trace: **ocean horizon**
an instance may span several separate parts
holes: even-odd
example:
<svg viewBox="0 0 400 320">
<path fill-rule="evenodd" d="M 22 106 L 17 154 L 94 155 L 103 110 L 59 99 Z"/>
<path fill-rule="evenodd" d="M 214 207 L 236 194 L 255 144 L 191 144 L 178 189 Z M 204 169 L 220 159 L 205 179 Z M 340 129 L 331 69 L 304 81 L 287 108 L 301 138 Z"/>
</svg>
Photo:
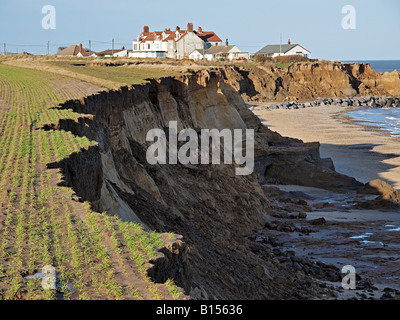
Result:
<svg viewBox="0 0 400 320">
<path fill-rule="evenodd" d="M 389 72 L 389 73 L 394 71 L 395 70 L 399 71 L 400 73 L 400 60 L 347 60 L 342 62 L 368 63 L 369 63 L 374 71 L 382 73 Z"/>
<path fill-rule="evenodd" d="M 380 127 L 388 132 L 393 136 L 398 137 L 400 136 L 400 109 L 400 107 L 394 108 L 385 109 L 387 108 L 367 109 L 360 109 L 350 112 L 349 116 L 359 124 L 364 125 L 369 125 L 376 126 Z M 400 60 L 353 60 L 351 61 L 342 61 L 346 62 L 369 63 L 374 71 L 382 73 L 388 72 L 392 72 L 396 70 L 400 72 Z"/>
</svg>

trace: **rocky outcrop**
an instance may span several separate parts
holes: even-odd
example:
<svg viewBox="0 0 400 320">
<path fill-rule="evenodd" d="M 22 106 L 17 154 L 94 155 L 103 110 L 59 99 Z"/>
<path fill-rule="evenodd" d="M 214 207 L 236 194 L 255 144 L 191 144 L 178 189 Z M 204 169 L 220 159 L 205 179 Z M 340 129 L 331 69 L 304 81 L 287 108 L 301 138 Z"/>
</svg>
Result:
<svg viewBox="0 0 400 320">
<path fill-rule="evenodd" d="M 97 146 L 82 150 L 57 164 L 64 174 L 64 184 L 73 187 L 79 197 L 90 201 L 94 209 L 117 215 L 125 220 L 140 222 L 148 228 L 162 232 L 172 232 L 182 235 L 185 246 L 176 244 L 164 252 L 165 258 L 157 261 L 152 272 L 153 277 L 162 281 L 171 276 L 196 298 L 243 299 L 286 298 L 314 296 L 323 289 L 317 284 L 310 285 L 311 281 L 306 274 L 297 278 L 291 266 L 279 263 L 279 255 L 268 249 L 260 249 L 248 235 L 263 227 L 273 214 L 284 209 L 265 193 L 260 184 L 266 182 L 293 183 L 343 190 L 358 188 L 361 184 L 353 179 L 336 173 L 330 160 L 319 158 L 319 143 L 304 143 L 298 139 L 285 138 L 263 126 L 257 117 L 250 111 L 232 83 L 232 77 L 228 74 L 236 70 L 227 68 L 203 71 L 179 77 L 153 80 L 148 84 L 122 88 L 116 91 L 103 92 L 80 100 L 69 101 L 60 106 L 82 114 L 78 120 L 65 119 L 56 124 L 50 124 L 45 128 L 66 130 L 98 142 Z M 146 159 L 146 151 L 149 145 L 146 139 L 147 132 L 154 128 L 167 128 L 170 120 L 178 121 L 178 131 L 183 128 L 204 129 L 253 129 L 255 133 L 255 172 L 250 176 L 235 176 L 235 164 L 184 165 L 180 164 L 150 165 Z M 179 275 L 179 269 L 163 274 L 173 257 L 177 257 L 176 264 L 188 266 L 192 271 Z M 301 211 L 305 204 L 292 203 L 290 209 Z M 184 265 L 181 254 L 171 254 L 186 251 Z M 248 75 L 241 74 L 244 80 Z M 187 244 L 189 254 L 184 248 Z"/>
<path fill-rule="evenodd" d="M 400 107 L 400 97 L 384 97 L 374 96 L 376 97 L 368 96 L 357 96 L 359 97 L 345 98 L 334 97 L 332 98 L 322 98 L 320 97 L 314 101 L 309 101 L 304 103 L 300 103 L 296 101 L 285 102 L 281 103 L 275 103 L 262 106 L 262 109 L 268 110 L 283 109 L 297 109 L 314 107 L 335 105 L 337 106 L 348 107 L 375 108 L 395 108 Z M 252 110 L 256 107 L 250 107 L 250 110 Z"/>
<path fill-rule="evenodd" d="M 400 75 L 397 71 L 382 74 L 374 71 L 369 64 L 332 62 L 326 61 L 320 61 L 311 63 L 295 63 L 286 68 L 281 69 L 277 68 L 273 65 L 264 65 L 260 64 L 253 67 L 230 67 L 226 69 L 227 78 L 230 82 L 245 99 L 251 101 L 313 100 L 319 97 L 347 97 L 359 95 L 400 96 Z"/>
</svg>

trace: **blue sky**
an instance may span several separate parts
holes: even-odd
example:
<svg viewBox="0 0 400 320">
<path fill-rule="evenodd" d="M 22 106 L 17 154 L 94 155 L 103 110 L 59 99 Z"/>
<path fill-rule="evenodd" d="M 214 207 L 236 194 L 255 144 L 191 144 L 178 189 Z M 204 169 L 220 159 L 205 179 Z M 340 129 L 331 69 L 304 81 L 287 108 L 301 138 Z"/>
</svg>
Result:
<svg viewBox="0 0 400 320">
<path fill-rule="evenodd" d="M 88 40 L 92 40 L 92 50 L 99 51 L 111 48 L 111 40 L 115 38 L 115 48 L 124 46 L 131 48 L 131 43 L 142 30 L 143 25 L 149 25 L 151 30 L 161 30 L 178 26 L 185 29 L 188 22 L 192 22 L 195 28 L 200 25 L 205 30 L 215 31 L 221 39 L 229 38 L 230 44 L 236 44 L 244 51 L 255 52 L 267 44 L 278 44 L 281 32 L 284 44 L 290 38 L 293 43 L 298 43 L 312 52 L 312 57 L 321 59 L 354 60 L 400 60 L 400 0 L 276 0 L 272 1 L 260 0 L 204 0 L 200 1 L 162 0 L 67 0 L 0 0 L 0 51 L 4 51 L 2 43 L 6 42 L 8 51 L 26 51 L 34 53 L 45 53 L 47 41 L 50 41 L 50 53 L 56 53 L 58 47 L 82 42 L 88 48 Z M 342 29 L 342 9 L 343 5 L 353 5 L 356 10 L 356 30 L 346 30 Z M 56 10 L 56 30 L 44 30 L 41 24 L 44 16 L 41 12 L 43 5 L 53 5 Z"/>
</svg>

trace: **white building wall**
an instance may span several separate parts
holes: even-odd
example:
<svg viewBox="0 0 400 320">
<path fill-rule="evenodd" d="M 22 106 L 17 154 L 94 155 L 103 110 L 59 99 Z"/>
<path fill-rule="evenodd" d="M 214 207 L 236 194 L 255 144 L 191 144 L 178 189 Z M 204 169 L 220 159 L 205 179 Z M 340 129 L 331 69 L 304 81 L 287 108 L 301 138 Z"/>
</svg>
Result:
<svg viewBox="0 0 400 320">
<path fill-rule="evenodd" d="M 177 42 L 177 57 L 178 59 L 182 59 L 186 57 L 189 57 L 190 53 L 197 49 L 203 49 L 204 45 L 204 41 L 200 38 L 194 33 L 190 32 L 187 34 Z"/>
<path fill-rule="evenodd" d="M 155 51 L 131 51 L 133 52 L 129 52 L 128 57 L 137 58 L 156 58 L 157 56 L 157 52 Z"/>
<path fill-rule="evenodd" d="M 197 51 L 193 51 L 189 56 L 189 60 L 190 59 L 197 61 L 195 60 L 201 60 L 203 59 L 203 55 L 201 53 Z"/>
<path fill-rule="evenodd" d="M 287 55 L 295 55 L 297 54 L 308 57 L 310 56 L 310 52 L 298 45 L 297 46 L 293 48 L 284 54 Z"/>
<path fill-rule="evenodd" d="M 113 54 L 114 57 L 127 57 L 128 55 L 128 50 L 123 50 L 119 52 Z"/>
</svg>

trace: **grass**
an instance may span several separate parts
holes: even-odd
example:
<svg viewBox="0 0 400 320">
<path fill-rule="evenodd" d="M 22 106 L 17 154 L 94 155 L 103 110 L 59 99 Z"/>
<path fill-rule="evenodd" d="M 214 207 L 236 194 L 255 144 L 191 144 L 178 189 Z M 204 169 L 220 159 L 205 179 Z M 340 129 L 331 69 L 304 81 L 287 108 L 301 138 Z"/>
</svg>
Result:
<svg viewBox="0 0 400 320">
<path fill-rule="evenodd" d="M 45 131 L 40 129 L 42 124 L 55 122 L 62 118 L 77 119 L 78 115 L 68 110 L 60 110 L 51 108 L 67 99 L 75 99 L 91 93 L 93 87 L 83 86 L 82 82 L 60 74 L 0 64 L 0 299 L 178 299 L 181 292 L 171 280 L 164 284 L 154 284 L 146 273 L 148 261 L 157 256 L 157 247 L 164 245 L 159 233 L 145 231 L 141 225 L 125 222 L 112 215 L 92 211 L 89 204 L 73 201 L 74 193 L 72 189 L 56 186 L 62 177 L 58 170 L 46 168 L 48 163 L 61 160 L 73 152 L 95 145 L 96 142 L 62 131 Z M 113 66 L 111 74 L 102 71 L 100 67 L 88 66 L 78 71 L 93 77 L 103 77 L 122 84 L 140 81 L 155 74 L 162 76 L 166 71 L 153 70 L 149 75 L 145 69 L 140 73 Z M 41 271 L 42 267 L 49 264 L 57 268 L 58 290 L 43 290 L 40 280 L 28 280 L 24 277 Z M 60 67 L 75 69 L 73 65 L 63 63 Z"/>
<path fill-rule="evenodd" d="M 72 72 L 82 74 L 104 80 L 115 82 L 120 86 L 144 83 L 149 78 L 157 78 L 171 75 L 171 70 L 163 70 L 156 66 L 120 66 L 108 67 L 92 65 L 90 62 L 81 62 L 78 66 L 74 63 L 70 61 L 53 61 L 51 64 Z"/>
<path fill-rule="evenodd" d="M 186 68 L 175 63 L 165 63 L 161 64 L 157 59 L 146 61 L 130 59 L 115 59 L 71 58 L 64 58 L 46 57 L 40 58 L 32 56 L 32 57 L 18 59 L 13 57 L 5 58 L 3 62 L 5 64 L 43 71 L 47 71 L 50 75 L 59 75 L 93 84 L 100 87 L 110 89 L 117 89 L 122 86 L 145 83 L 151 78 L 156 78 L 176 75 L 182 72 L 185 72 Z"/>
</svg>

